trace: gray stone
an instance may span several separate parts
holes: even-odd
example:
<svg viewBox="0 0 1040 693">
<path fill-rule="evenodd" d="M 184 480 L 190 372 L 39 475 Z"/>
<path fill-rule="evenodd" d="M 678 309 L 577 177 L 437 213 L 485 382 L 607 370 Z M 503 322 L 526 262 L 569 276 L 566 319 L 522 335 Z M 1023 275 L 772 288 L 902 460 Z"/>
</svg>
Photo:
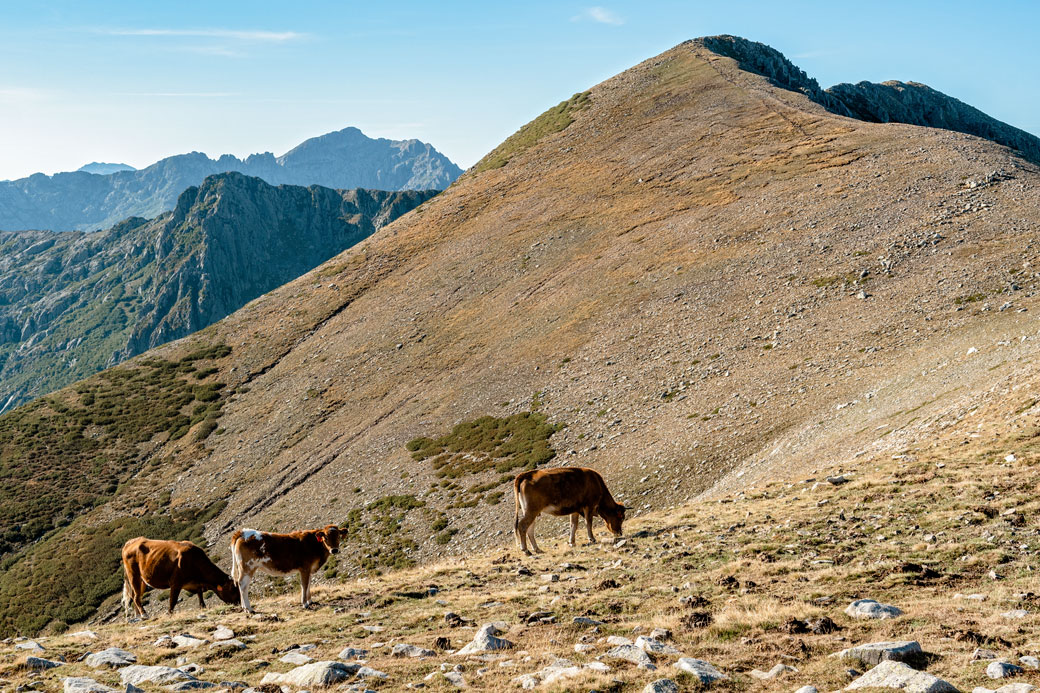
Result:
<svg viewBox="0 0 1040 693">
<path fill-rule="evenodd" d="M 63 680 L 63 693 L 119 693 L 116 689 L 103 685 L 92 679 L 84 677 L 68 677 Z"/>
<path fill-rule="evenodd" d="M 49 660 L 33 656 L 28 656 L 23 665 L 27 669 L 35 671 L 42 671 L 62 666 L 63 663 Z"/>
<path fill-rule="evenodd" d="M 989 664 L 986 668 L 986 675 L 992 679 L 1001 679 L 1016 676 L 1025 672 L 1023 668 L 1005 661 L 996 661 Z"/>
<path fill-rule="evenodd" d="M 206 643 L 204 639 L 197 638 L 188 634 L 180 634 L 172 637 L 172 640 L 177 647 L 194 648 Z"/>
<path fill-rule="evenodd" d="M 177 645 L 169 635 L 164 635 L 159 638 L 153 643 L 153 647 L 162 648 L 175 648 Z"/>
<path fill-rule="evenodd" d="M 383 680 L 388 679 L 388 674 L 384 672 L 377 670 L 367 666 L 361 666 L 356 673 L 357 678 L 375 678 Z"/>
<path fill-rule="evenodd" d="M 93 631 L 89 630 L 83 630 L 68 634 L 67 637 L 72 638 L 82 639 L 93 640 L 98 638 L 97 634 Z"/>
<path fill-rule="evenodd" d="M 777 663 L 768 671 L 764 672 L 756 669 L 751 671 L 750 675 L 760 680 L 772 680 L 784 673 L 791 672 L 797 673 L 798 669 L 788 666 L 781 663 Z"/>
<path fill-rule="evenodd" d="M 1032 669 L 1040 669 L 1040 659 L 1034 656 L 1027 655 L 1019 658 L 1019 662 L 1023 665 Z"/>
<path fill-rule="evenodd" d="M 96 668 L 106 667 L 119 668 L 134 663 L 138 660 L 135 655 L 125 650 L 115 647 L 111 647 L 101 651 L 87 655 L 85 662 L 89 667 Z"/>
<path fill-rule="evenodd" d="M 675 665 L 677 668 L 694 676 L 703 684 L 709 684 L 717 680 L 727 679 L 728 677 L 723 674 L 712 665 L 705 661 L 687 657 L 683 657 L 678 660 Z"/>
<path fill-rule="evenodd" d="M 461 673 L 456 671 L 447 671 L 442 674 L 444 678 L 456 688 L 466 688 L 469 686 Z"/>
<path fill-rule="evenodd" d="M 641 693 L 679 693 L 680 690 L 678 685 L 672 679 L 659 679 L 647 684 Z"/>
<path fill-rule="evenodd" d="M 345 660 L 363 660 L 368 658 L 369 650 L 351 647 L 347 647 L 337 655 L 338 659 Z"/>
<path fill-rule="evenodd" d="M 656 670 L 656 666 L 644 650 L 634 645 L 629 645 L 625 644 L 616 646 L 606 652 L 603 656 L 610 659 L 622 659 L 636 664 L 638 668 L 650 671 Z"/>
<path fill-rule="evenodd" d="M 222 651 L 239 650 L 244 649 L 248 646 L 238 639 L 232 638 L 233 639 L 218 640 L 209 644 L 209 649 L 221 650 Z"/>
<path fill-rule="evenodd" d="M 134 664 L 120 669 L 120 677 L 123 684 L 139 685 L 143 683 L 151 683 L 161 685 L 178 683 L 182 681 L 196 680 L 193 676 L 179 669 L 166 666 L 147 666 Z"/>
<path fill-rule="evenodd" d="M 664 641 L 672 639 L 672 633 L 670 629 L 664 628 L 654 628 L 651 632 L 650 637 L 655 639 Z"/>
<path fill-rule="evenodd" d="M 1037 688 L 1030 684 L 1022 682 L 1006 684 L 994 690 L 983 687 L 977 687 L 973 689 L 972 693 L 1030 693 Z"/>
<path fill-rule="evenodd" d="M 27 640 L 16 644 L 15 645 L 15 649 L 36 652 L 43 652 L 44 648 L 37 642 L 31 640 Z"/>
<path fill-rule="evenodd" d="M 604 622 L 586 617 L 582 616 L 573 618 L 573 624 L 581 626 L 594 626 L 603 625 Z"/>
<path fill-rule="evenodd" d="M 633 645 L 634 643 L 629 639 L 625 637 L 621 636 L 608 636 L 606 639 L 606 643 L 610 645 L 616 646 L 625 645 Z"/>
<path fill-rule="evenodd" d="M 217 641 L 224 640 L 229 640 L 235 637 L 234 631 L 226 626 L 221 625 L 216 628 L 212 634 L 213 639 Z"/>
<path fill-rule="evenodd" d="M 515 646 L 511 641 L 501 638 L 495 637 L 505 630 L 492 622 L 481 627 L 476 634 L 473 641 L 455 653 L 455 656 L 459 656 L 506 649 L 511 649 Z"/>
<path fill-rule="evenodd" d="M 905 663 L 889 660 L 885 660 L 859 677 L 844 689 L 853 690 L 864 688 L 883 688 L 900 689 L 908 693 L 958 693 L 958 689 L 951 684 L 928 673 L 915 670 Z"/>
<path fill-rule="evenodd" d="M 818 693 L 817 687 L 810 685 L 806 685 L 796 690 L 795 693 Z"/>
<path fill-rule="evenodd" d="M 990 660 L 997 659 L 998 654 L 993 651 L 981 648 L 976 648 L 971 655 L 971 661 Z"/>
<path fill-rule="evenodd" d="M 186 691 L 213 688 L 217 688 L 217 684 L 195 679 L 197 680 L 185 681 L 163 687 L 169 691 Z"/>
<path fill-rule="evenodd" d="M 651 637 L 643 636 L 639 636 L 636 640 L 635 645 L 646 652 L 661 655 L 670 655 L 677 656 L 682 654 L 678 649 L 671 645 L 662 642 Z"/>
<path fill-rule="evenodd" d="M 393 646 L 391 653 L 392 657 L 410 657 L 414 658 L 421 657 L 433 657 L 437 655 L 435 651 L 404 643 L 399 643 Z"/>
<path fill-rule="evenodd" d="M 922 649 L 917 641 L 890 641 L 862 644 L 845 650 L 839 653 L 840 659 L 855 659 L 871 665 L 876 665 L 885 660 L 906 661 L 922 654 Z"/>
<path fill-rule="evenodd" d="M 295 668 L 285 673 L 266 673 L 261 681 L 262 684 L 275 683 L 273 684 L 294 686 L 298 688 L 303 688 L 329 686 L 351 678 L 361 669 L 360 665 L 329 661 L 316 661 Z"/>
<path fill-rule="evenodd" d="M 872 599 L 861 599 L 852 602 L 845 610 L 846 615 L 856 618 L 882 619 L 893 618 L 902 615 L 902 610 L 897 607 L 890 605 L 882 604 Z"/>
<path fill-rule="evenodd" d="M 299 665 L 304 665 L 314 661 L 313 658 L 300 652 L 297 650 L 293 650 L 286 653 L 278 659 L 279 661 L 290 664 Z"/>
<path fill-rule="evenodd" d="M 1017 609 L 1002 613 L 1004 618 L 1017 620 L 1026 618 L 1029 614 L 1028 610 L 1020 609 Z"/>
</svg>

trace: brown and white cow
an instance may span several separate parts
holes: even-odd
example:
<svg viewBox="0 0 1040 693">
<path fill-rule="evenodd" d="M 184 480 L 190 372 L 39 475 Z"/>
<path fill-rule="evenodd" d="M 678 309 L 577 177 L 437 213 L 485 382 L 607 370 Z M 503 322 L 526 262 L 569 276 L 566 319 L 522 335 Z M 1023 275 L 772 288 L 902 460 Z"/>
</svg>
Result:
<svg viewBox="0 0 1040 693">
<path fill-rule="evenodd" d="M 525 554 L 530 555 L 527 545 L 528 540 L 535 552 L 541 553 L 534 536 L 533 525 L 538 515 L 543 512 L 557 516 L 570 515 L 571 527 L 569 543 L 574 546 L 580 515 L 585 518 L 589 542 L 597 543 L 592 531 L 592 519 L 597 515 L 603 518 L 611 532 L 618 537 L 622 536 L 622 524 L 625 518 L 625 506 L 615 502 L 600 474 L 590 468 L 563 467 L 551 469 L 527 471 L 517 475 L 514 481 L 514 489 L 516 505 L 514 529 L 518 545 Z"/>
<path fill-rule="evenodd" d="M 189 541 L 154 540 L 143 537 L 137 537 L 125 543 L 122 550 L 122 562 L 124 571 L 123 606 L 129 619 L 132 607 L 142 617 L 147 616 L 142 602 L 146 587 L 169 590 L 169 613 L 173 612 L 181 590 L 197 593 L 201 607 L 205 605 L 203 593 L 207 590 L 213 590 L 222 601 L 233 604 L 239 601 L 238 589 L 231 577 L 214 564 L 201 548 Z"/>
<path fill-rule="evenodd" d="M 248 596 L 249 583 L 256 571 L 278 576 L 299 572 L 302 590 L 301 602 L 305 609 L 310 607 L 310 576 L 326 562 L 330 554 L 339 553 L 340 530 L 334 525 L 329 525 L 324 528 L 283 534 L 262 532 L 250 529 L 242 529 L 235 532 L 231 539 L 232 562 L 232 576 L 238 586 L 241 598 L 241 606 L 248 612 L 253 613 Z"/>
</svg>

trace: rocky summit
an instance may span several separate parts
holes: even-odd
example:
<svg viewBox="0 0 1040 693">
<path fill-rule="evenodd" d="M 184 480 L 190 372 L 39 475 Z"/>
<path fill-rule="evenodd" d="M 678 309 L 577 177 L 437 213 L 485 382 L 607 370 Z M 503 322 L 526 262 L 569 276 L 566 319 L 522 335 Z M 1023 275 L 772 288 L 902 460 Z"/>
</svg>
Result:
<svg viewBox="0 0 1040 693">
<path fill-rule="evenodd" d="M 11 481 L 11 495 L 35 501 L 12 507 L 6 527 L 46 523 L 47 533 L 19 530 L 0 577 L 0 630 L 26 635 L 109 614 L 118 588 L 118 546 L 136 534 L 205 538 L 216 561 L 228 566 L 227 539 L 235 528 L 343 527 L 343 549 L 321 575 L 332 584 L 452 559 L 476 561 L 512 542 L 511 476 L 524 468 L 569 464 L 595 467 L 646 534 L 623 539 L 601 560 L 537 566 L 504 563 L 500 584 L 481 572 L 457 577 L 481 588 L 465 610 L 449 602 L 406 628 L 362 615 L 392 595 L 381 581 L 373 603 L 336 603 L 360 620 L 312 659 L 325 663 L 345 647 L 371 650 L 390 639 L 438 652 L 435 641 L 412 636 L 452 611 L 469 632 L 447 637 L 460 649 L 489 622 L 514 647 L 480 656 L 509 655 L 533 644 L 511 630 L 525 617 L 572 602 L 576 585 L 605 596 L 626 585 L 624 555 L 648 568 L 668 550 L 677 589 L 657 605 L 616 599 L 540 616 L 529 626 L 640 614 L 625 637 L 635 628 L 710 628 L 717 643 L 740 643 L 745 652 L 727 657 L 701 640 L 674 643 L 684 667 L 660 666 L 671 650 L 643 651 L 657 670 L 604 655 L 619 644 L 571 641 L 515 673 L 543 679 L 592 664 L 578 645 L 596 645 L 606 667 L 634 667 L 644 685 L 675 674 L 702 678 L 756 670 L 788 685 L 800 645 L 755 649 L 754 638 L 782 623 L 834 640 L 834 623 L 855 633 L 855 642 L 825 642 L 829 655 L 869 642 L 916 641 L 930 653 L 945 631 L 915 624 L 918 612 L 902 588 L 942 570 L 920 560 L 956 526 L 972 528 L 942 555 L 963 569 L 950 587 L 980 593 L 980 570 L 1025 569 L 1017 557 L 1030 555 L 1032 506 L 1013 492 L 1026 482 L 993 479 L 950 506 L 952 457 L 1028 474 L 1040 384 L 1028 363 L 1040 355 L 1035 323 L 1040 169 L 1019 150 L 957 130 L 849 117 L 703 40 L 683 43 L 553 107 L 511 136 L 443 193 L 300 278 L 261 296 L 205 330 L 151 351 L 0 417 L 0 450 L 42 460 Z M 753 622 L 740 616 L 784 575 L 788 610 L 765 608 Z M 445 579 L 401 586 L 400 604 L 434 603 Z M 428 675 L 474 682 L 471 664 L 449 660 Z M 871 599 L 892 618 L 854 618 L 843 609 Z M 1019 618 L 995 628 L 1004 654 L 1030 641 L 1009 633 Z M 709 559 L 718 581 L 709 596 L 681 586 L 701 579 Z M 960 604 L 988 620 L 990 604 L 958 601 L 941 612 L 951 624 Z M 748 508 L 735 502 L 769 485 L 770 503 Z M 796 683 L 852 683 L 829 670 Z M 950 460 L 920 452 L 941 435 Z M 543 518 L 536 530 L 547 539 L 566 523 Z M 706 605 L 732 599 L 734 611 L 724 619 Z M 648 576 L 640 587 L 663 600 L 666 592 Z M 538 576 L 510 594 L 523 569 Z M 739 572 L 762 555 L 758 578 Z M 60 566 L 82 565 L 71 585 Z M 1017 606 L 1002 592 L 997 614 Z M 88 474 L 103 484 L 76 484 Z"/>
<path fill-rule="evenodd" d="M 134 217 L 99 233 L 0 232 L 0 412 L 71 383 L 153 347 L 200 330 L 262 294 L 306 272 L 431 197 L 433 192 L 338 191 L 319 187 L 273 186 L 238 173 L 213 176 L 182 193 L 174 210 L 151 221 Z"/>
<path fill-rule="evenodd" d="M 461 174 L 461 169 L 430 145 L 414 139 L 397 141 L 367 137 L 359 129 L 351 127 L 307 140 L 278 158 L 269 152 L 240 159 L 226 154 L 214 160 L 199 152 L 168 157 L 138 171 L 120 164 L 89 164 L 78 171 L 48 175 L 38 174 L 12 181 L 0 181 L 0 230 L 76 230 L 93 231 L 110 226 L 130 217 L 154 217 L 173 208 L 181 193 L 190 186 L 199 186 L 208 175 L 233 171 L 260 178 L 273 185 L 318 185 L 335 189 L 412 190 L 443 190 Z"/>
</svg>

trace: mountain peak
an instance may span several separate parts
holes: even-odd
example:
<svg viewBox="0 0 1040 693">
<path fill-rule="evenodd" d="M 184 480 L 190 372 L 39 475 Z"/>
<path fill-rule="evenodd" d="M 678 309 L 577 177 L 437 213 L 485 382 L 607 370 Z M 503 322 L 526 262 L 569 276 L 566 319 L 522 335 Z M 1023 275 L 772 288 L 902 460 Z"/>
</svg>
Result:
<svg viewBox="0 0 1040 693">
<path fill-rule="evenodd" d="M 100 175 L 107 175 L 123 171 L 135 171 L 135 167 L 121 163 L 92 162 L 77 169 L 77 172 L 83 172 Z"/>
</svg>

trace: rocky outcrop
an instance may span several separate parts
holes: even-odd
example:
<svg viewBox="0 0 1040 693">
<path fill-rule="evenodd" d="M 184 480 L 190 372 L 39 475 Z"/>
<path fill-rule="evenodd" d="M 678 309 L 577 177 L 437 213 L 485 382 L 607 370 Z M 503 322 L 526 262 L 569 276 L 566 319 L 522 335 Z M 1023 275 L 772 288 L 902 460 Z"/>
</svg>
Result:
<svg viewBox="0 0 1040 693">
<path fill-rule="evenodd" d="M 271 184 L 314 185 L 339 189 L 363 188 L 382 190 L 442 190 L 454 181 L 463 171 L 429 144 L 414 140 L 396 141 L 370 138 L 352 127 L 308 140 L 278 158 L 269 153 L 251 155 L 242 160 L 226 154 L 214 160 L 198 152 L 169 157 L 140 170 L 110 170 L 93 163 L 76 172 L 65 172 L 49 176 L 38 174 L 12 181 L 0 181 L 0 230 L 48 229 L 62 231 L 106 228 L 129 216 L 153 217 L 173 208 L 180 194 L 190 186 L 199 186 L 208 175 L 234 171 L 259 178 Z"/>
<path fill-rule="evenodd" d="M 956 131 L 984 138 L 1015 149 L 1025 158 L 1035 163 L 1040 163 L 1040 138 L 1002 122 L 954 98 L 920 83 L 912 82 L 888 81 L 879 84 L 865 81 L 854 84 L 844 83 L 821 90 L 818 82 L 792 63 L 780 52 L 764 44 L 733 36 L 724 35 L 697 39 L 699 43 L 713 52 L 736 60 L 742 69 L 767 77 L 774 86 L 803 93 L 810 99 L 833 113 L 869 122 L 880 123 L 895 122 Z"/>
<path fill-rule="evenodd" d="M 262 294 L 293 279 L 354 244 L 432 196 L 434 192 L 339 191 L 321 187 L 271 186 L 259 179 L 231 173 L 211 177 L 180 195 L 175 210 L 150 221 L 134 216 L 100 233 L 0 232 L 0 411 L 51 391 L 159 345 L 204 328 Z"/>
</svg>

